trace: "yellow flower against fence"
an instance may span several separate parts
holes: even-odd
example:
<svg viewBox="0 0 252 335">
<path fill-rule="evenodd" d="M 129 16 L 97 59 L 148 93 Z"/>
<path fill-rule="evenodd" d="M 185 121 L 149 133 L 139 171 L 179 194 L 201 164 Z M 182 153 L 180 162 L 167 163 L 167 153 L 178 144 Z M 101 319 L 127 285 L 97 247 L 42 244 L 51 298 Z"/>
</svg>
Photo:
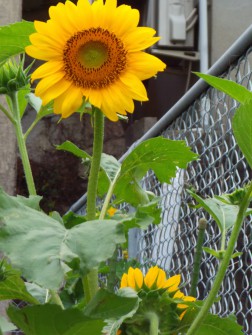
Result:
<svg viewBox="0 0 252 335">
<path fill-rule="evenodd" d="M 143 290 L 147 291 L 152 290 L 160 290 L 162 293 L 167 292 L 174 299 L 180 299 L 186 302 L 192 302 L 196 300 L 196 298 L 189 296 L 185 296 L 179 289 L 181 279 L 181 275 L 175 275 L 167 279 L 165 271 L 156 266 L 150 268 L 145 276 L 143 275 L 142 271 L 138 268 L 133 269 L 132 267 L 129 268 L 128 273 L 124 273 L 121 280 L 121 284 L 120 288 L 130 287 L 137 291 Z M 189 305 L 178 303 L 177 307 L 181 310 L 186 309 Z"/>
<path fill-rule="evenodd" d="M 158 71 L 164 71 L 165 64 L 157 58 L 143 51 L 158 41 L 160 37 L 155 37 L 155 30 L 148 27 L 138 27 L 139 19 L 139 11 L 126 5 L 117 6 L 117 0 L 107 0 L 104 4 L 103 0 L 96 1 L 91 5 L 88 0 L 79 0 L 76 5 L 70 1 L 50 7 L 49 12 L 50 19 L 46 22 L 35 21 L 36 32 L 30 36 L 31 45 L 25 48 L 28 55 L 46 62 L 32 74 L 32 80 L 40 79 L 35 92 L 37 96 L 41 97 L 44 105 L 54 100 L 54 112 L 66 118 L 79 109 L 85 100 L 102 111 L 112 121 L 118 121 L 118 114 L 123 115 L 134 112 L 134 100 L 141 101 L 148 101 L 147 93 L 142 81 L 156 75 Z"/>
<path fill-rule="evenodd" d="M 128 273 L 123 275 L 121 281 L 121 288 L 126 287 L 131 287 L 137 291 L 145 288 L 153 290 L 160 289 L 165 289 L 169 292 L 173 292 L 177 290 L 181 280 L 180 275 L 175 275 L 168 279 L 166 277 L 165 271 L 156 266 L 149 269 L 145 277 L 139 268 L 134 269 L 130 266 Z"/>
</svg>

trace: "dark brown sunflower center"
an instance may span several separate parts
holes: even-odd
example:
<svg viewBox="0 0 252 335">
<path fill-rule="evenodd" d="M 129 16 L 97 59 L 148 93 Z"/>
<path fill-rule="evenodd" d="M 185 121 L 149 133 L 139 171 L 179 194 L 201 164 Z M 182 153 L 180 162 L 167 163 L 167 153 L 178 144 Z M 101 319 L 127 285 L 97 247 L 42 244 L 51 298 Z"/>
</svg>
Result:
<svg viewBox="0 0 252 335">
<path fill-rule="evenodd" d="M 72 36 L 67 42 L 65 46 L 63 55 L 64 67 L 67 79 L 71 81 L 78 87 L 98 89 L 104 88 L 118 79 L 118 78 L 126 66 L 126 55 L 127 53 L 121 40 L 117 38 L 115 34 L 101 28 L 89 28 L 91 29 L 81 31 Z"/>
</svg>

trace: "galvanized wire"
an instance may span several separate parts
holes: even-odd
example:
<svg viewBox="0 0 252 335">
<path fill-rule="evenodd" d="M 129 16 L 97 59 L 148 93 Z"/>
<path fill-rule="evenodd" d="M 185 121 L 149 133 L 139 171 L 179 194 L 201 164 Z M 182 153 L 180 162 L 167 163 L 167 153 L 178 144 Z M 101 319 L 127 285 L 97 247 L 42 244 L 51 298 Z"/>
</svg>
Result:
<svg viewBox="0 0 252 335">
<path fill-rule="evenodd" d="M 149 173 L 143 180 L 145 187 L 162 197 L 162 218 L 160 226 L 150 226 L 148 230 L 137 234 L 137 250 L 134 256 L 142 262 L 144 269 L 155 263 L 167 271 L 170 275 L 180 273 L 182 277 L 182 282 L 187 284 L 183 287 L 184 293 L 189 294 L 193 263 L 194 250 L 196 245 L 198 220 L 202 217 L 206 217 L 208 223 L 204 245 L 216 250 L 220 247 L 220 236 L 218 228 L 214 221 L 201 209 L 196 209 L 189 205 L 193 202 L 186 189 L 192 187 L 203 197 L 230 193 L 246 184 L 251 178 L 251 172 L 245 159 L 237 145 L 232 132 L 231 123 L 232 117 L 238 105 L 236 101 L 212 88 L 208 88 L 178 117 L 161 133 L 164 137 L 176 140 L 185 140 L 195 153 L 199 153 L 199 160 L 190 164 L 186 170 L 178 170 L 177 175 L 169 185 L 158 183 L 153 173 Z M 235 314 L 243 328 L 244 334 L 252 335 L 252 238 L 251 219 L 247 219 L 244 223 L 235 251 L 242 252 L 242 256 L 232 259 L 219 294 L 220 300 L 213 306 L 212 311 L 222 316 Z M 236 81 L 251 90 L 252 62 L 252 48 L 249 48 L 236 63 L 229 67 L 222 77 Z M 218 267 L 218 261 L 212 256 L 204 252 L 200 270 L 200 278 L 197 290 L 198 299 L 205 299 L 210 289 Z"/>
</svg>

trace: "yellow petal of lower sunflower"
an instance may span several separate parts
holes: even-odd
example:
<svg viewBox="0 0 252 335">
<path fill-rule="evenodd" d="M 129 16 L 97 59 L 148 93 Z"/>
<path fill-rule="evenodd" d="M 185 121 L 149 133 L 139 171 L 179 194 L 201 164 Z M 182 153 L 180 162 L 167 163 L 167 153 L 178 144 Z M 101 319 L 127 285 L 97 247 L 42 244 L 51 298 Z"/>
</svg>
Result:
<svg viewBox="0 0 252 335">
<path fill-rule="evenodd" d="M 131 266 L 128 271 L 128 286 L 134 289 L 136 288 L 135 278 L 134 274 L 134 270 Z"/>
<path fill-rule="evenodd" d="M 165 284 L 164 282 L 164 287 L 166 287 L 168 291 L 168 292 L 172 292 L 177 290 L 181 280 L 181 276 L 180 275 L 177 275 L 173 276 L 166 280 Z"/>
<path fill-rule="evenodd" d="M 141 289 L 143 285 L 143 274 L 141 270 L 137 268 L 136 268 L 134 272 L 136 285 L 138 289 Z"/>
<path fill-rule="evenodd" d="M 121 288 L 128 287 L 128 275 L 125 273 L 124 273 L 121 279 L 120 289 Z"/>
<path fill-rule="evenodd" d="M 163 288 L 164 283 L 166 279 L 166 275 L 164 270 L 160 269 L 159 270 L 158 275 L 156 283 L 157 288 Z"/>
<path fill-rule="evenodd" d="M 151 267 L 148 271 L 144 279 L 144 282 L 147 287 L 150 288 L 153 286 L 157 278 L 159 271 L 159 269 L 156 265 L 155 267 Z"/>
<path fill-rule="evenodd" d="M 184 301 L 193 302 L 197 299 L 195 297 L 189 296 L 185 296 L 181 299 Z M 185 309 L 188 308 L 188 305 L 182 304 L 178 304 L 177 307 L 181 309 Z"/>
</svg>

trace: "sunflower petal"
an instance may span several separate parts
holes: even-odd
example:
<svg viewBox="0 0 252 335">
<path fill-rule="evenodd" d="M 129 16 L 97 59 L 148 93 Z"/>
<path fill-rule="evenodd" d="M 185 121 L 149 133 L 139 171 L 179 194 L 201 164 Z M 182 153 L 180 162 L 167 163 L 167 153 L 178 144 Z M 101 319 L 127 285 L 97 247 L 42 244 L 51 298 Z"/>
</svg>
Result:
<svg viewBox="0 0 252 335">
<path fill-rule="evenodd" d="M 120 289 L 121 288 L 128 287 L 128 275 L 125 273 L 124 273 L 121 279 Z"/>
<path fill-rule="evenodd" d="M 164 70 L 166 68 L 166 64 L 156 57 L 145 52 L 137 52 L 129 54 L 128 59 L 128 65 L 131 73 L 138 77 L 139 79 L 144 80 L 154 76 L 159 72 Z"/>
<path fill-rule="evenodd" d="M 32 74 L 31 79 L 33 80 L 45 77 L 55 73 L 62 70 L 63 66 L 62 62 L 58 61 L 48 61 L 36 69 Z"/>
<path fill-rule="evenodd" d="M 155 267 L 151 267 L 148 271 L 144 279 L 144 282 L 147 287 L 150 288 L 155 284 L 156 280 L 158 275 L 159 269 L 156 265 Z"/>
</svg>

